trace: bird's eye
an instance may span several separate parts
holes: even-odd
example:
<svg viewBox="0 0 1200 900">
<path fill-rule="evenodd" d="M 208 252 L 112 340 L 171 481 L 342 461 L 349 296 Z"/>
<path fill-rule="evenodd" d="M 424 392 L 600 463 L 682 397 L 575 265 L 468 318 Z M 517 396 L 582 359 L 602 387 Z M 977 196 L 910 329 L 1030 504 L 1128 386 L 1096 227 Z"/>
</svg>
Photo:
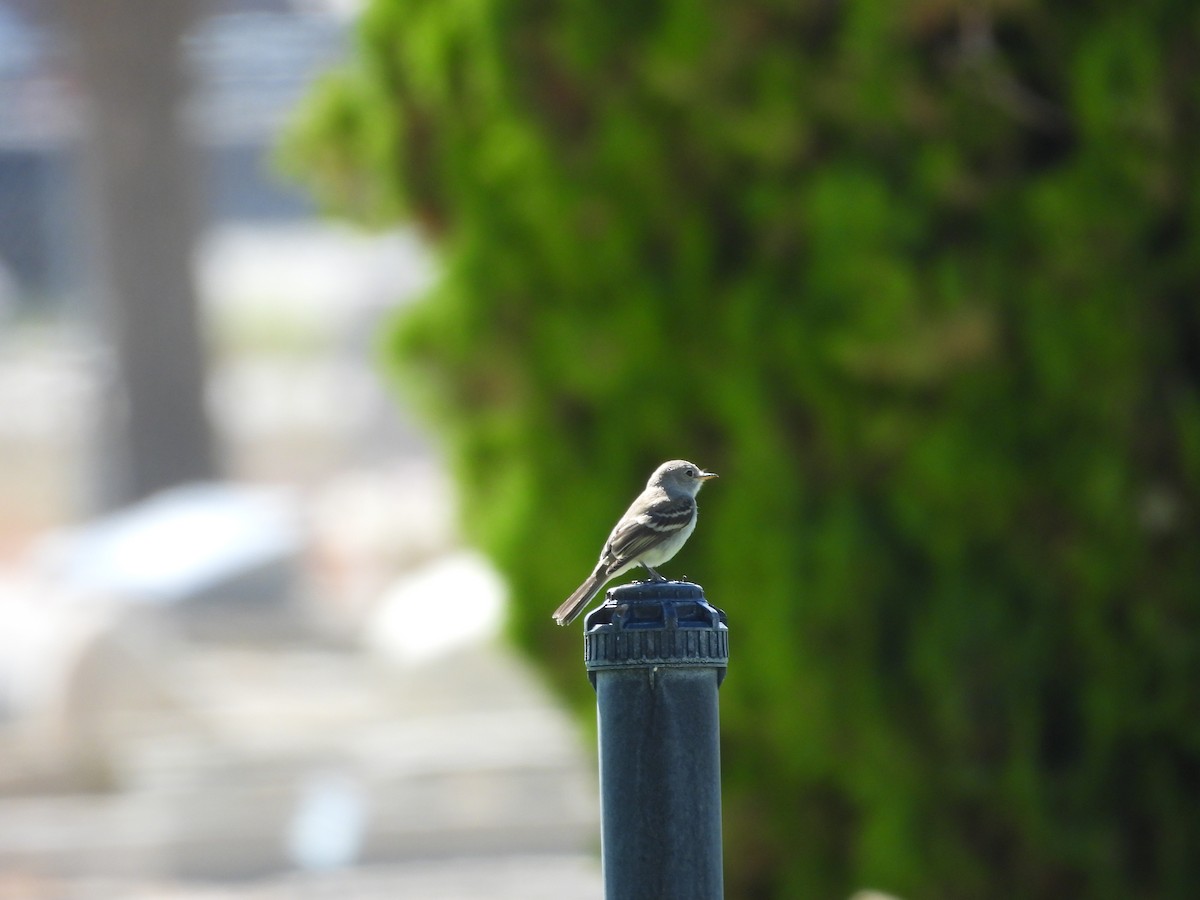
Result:
<svg viewBox="0 0 1200 900">
<path fill-rule="evenodd" d="M 689 467 L 685 470 L 685 474 L 689 477 L 695 477 L 696 473 L 695 469 Z"/>
</svg>

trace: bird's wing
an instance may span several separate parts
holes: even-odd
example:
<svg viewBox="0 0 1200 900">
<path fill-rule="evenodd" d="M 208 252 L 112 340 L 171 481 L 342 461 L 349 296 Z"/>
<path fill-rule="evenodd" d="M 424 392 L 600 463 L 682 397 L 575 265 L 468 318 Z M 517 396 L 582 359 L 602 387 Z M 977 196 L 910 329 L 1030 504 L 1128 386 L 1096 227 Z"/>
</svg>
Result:
<svg viewBox="0 0 1200 900">
<path fill-rule="evenodd" d="M 695 510 L 695 500 L 689 496 L 673 498 L 665 497 L 650 505 L 635 518 L 622 520 L 610 535 L 603 558 L 611 560 L 610 569 L 629 560 L 636 559 L 649 549 L 660 543 L 670 535 L 686 527 L 693 517 Z"/>
</svg>

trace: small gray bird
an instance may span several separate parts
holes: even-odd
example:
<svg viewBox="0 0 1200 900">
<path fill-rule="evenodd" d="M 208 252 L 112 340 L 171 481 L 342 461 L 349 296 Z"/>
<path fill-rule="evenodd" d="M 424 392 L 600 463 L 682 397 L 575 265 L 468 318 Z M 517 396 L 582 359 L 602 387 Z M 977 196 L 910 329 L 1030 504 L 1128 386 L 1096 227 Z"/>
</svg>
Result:
<svg viewBox="0 0 1200 900">
<path fill-rule="evenodd" d="M 645 567 L 655 581 L 667 581 L 653 568 L 671 559 L 684 545 L 694 530 L 697 519 L 696 495 L 705 482 L 718 476 L 684 460 L 672 460 L 661 464 L 649 479 L 645 488 L 618 522 L 610 534 L 592 573 L 553 614 L 554 621 L 564 626 L 572 622 L 592 599 L 608 582 L 638 565 Z"/>
</svg>

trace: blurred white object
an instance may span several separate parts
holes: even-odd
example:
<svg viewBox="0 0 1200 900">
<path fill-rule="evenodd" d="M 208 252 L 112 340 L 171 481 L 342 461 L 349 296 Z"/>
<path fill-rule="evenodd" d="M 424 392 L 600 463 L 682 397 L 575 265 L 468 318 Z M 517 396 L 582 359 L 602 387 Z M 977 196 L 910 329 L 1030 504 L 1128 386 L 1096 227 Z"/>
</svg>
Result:
<svg viewBox="0 0 1200 900">
<path fill-rule="evenodd" d="M 157 603 L 177 602 L 225 583 L 238 574 L 293 558 L 302 547 L 298 509 L 293 494 L 285 489 L 241 487 L 221 484 L 195 484 L 167 490 L 96 522 L 49 537 L 43 558 L 50 571 L 84 591 L 112 596 L 129 601 Z"/>
<path fill-rule="evenodd" d="M 442 558 L 402 577 L 381 599 L 377 609 L 367 622 L 365 641 L 368 647 L 386 657 L 407 663 L 427 661 L 463 645 L 482 641 L 497 635 L 501 624 L 508 593 L 502 579 L 481 555 L 469 552 L 459 552 Z"/>
<path fill-rule="evenodd" d="M 146 617 L 128 616 L 116 604 L 91 604 L 81 607 L 26 571 L 0 579 L 0 726 L 0 794 L 108 788 L 114 773 L 112 749 L 122 721 L 141 715 L 159 718 L 176 705 L 159 678 L 163 662 L 179 651 L 171 634 Z"/>
<path fill-rule="evenodd" d="M 156 607 L 169 612 L 181 626 L 209 636 L 292 635 L 302 626 L 296 605 L 301 556 L 306 544 L 298 498 L 290 489 L 202 483 L 170 489 L 88 525 L 60 532 L 46 539 L 39 555 L 41 570 L 57 588 L 84 602 L 113 602 L 132 607 Z"/>
<path fill-rule="evenodd" d="M 359 782 L 347 774 L 334 772 L 312 774 L 302 785 L 297 808 L 288 825 L 286 840 L 287 851 L 292 862 L 302 869 L 322 871 L 345 867 L 355 862 L 360 854 L 365 833 L 367 806 L 366 797 Z"/>
<path fill-rule="evenodd" d="M 0 721 L 49 705 L 62 690 L 67 677 L 64 673 L 68 660 L 73 658 L 107 626 L 107 617 L 96 614 L 82 615 L 67 609 L 26 573 L 5 574 L 0 580 L 0 667 Z"/>
</svg>

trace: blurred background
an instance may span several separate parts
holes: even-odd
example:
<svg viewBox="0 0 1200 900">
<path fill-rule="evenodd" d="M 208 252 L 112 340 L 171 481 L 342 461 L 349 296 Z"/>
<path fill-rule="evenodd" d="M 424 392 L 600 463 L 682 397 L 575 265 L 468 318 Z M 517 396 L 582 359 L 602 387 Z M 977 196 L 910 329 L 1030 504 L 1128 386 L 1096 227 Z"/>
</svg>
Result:
<svg viewBox="0 0 1200 900">
<path fill-rule="evenodd" d="M 0 313 L 4 318 L 0 392 L 0 723 L 0 866 L 13 896 L 240 892 L 250 895 L 597 897 L 591 696 L 574 640 L 548 614 L 590 568 L 608 527 L 661 459 L 686 456 L 723 476 L 702 496 L 703 522 L 669 574 L 692 576 L 729 615 L 733 658 L 721 695 L 727 895 L 732 898 L 844 897 L 866 888 L 914 898 L 1189 897 L 1200 875 L 1200 527 L 1200 12 L 1183 0 L 1123 5 L 1022 0 L 548 4 L 534 1 L 203 2 L 3 2 L 0 17 Z"/>
<path fill-rule="evenodd" d="M 0 1 L 0 898 L 304 897 L 599 897 L 594 766 L 582 732 L 498 635 L 508 592 L 493 568 L 458 539 L 455 492 L 440 456 L 381 384 L 374 347 L 380 317 L 429 289 L 438 267 L 428 245 L 404 222 L 371 232 L 322 220 L 305 192 L 279 177 L 273 158 L 281 129 L 319 73 L 350 55 L 356 5 L 330 2 L 116 2 Z"/>
</svg>

